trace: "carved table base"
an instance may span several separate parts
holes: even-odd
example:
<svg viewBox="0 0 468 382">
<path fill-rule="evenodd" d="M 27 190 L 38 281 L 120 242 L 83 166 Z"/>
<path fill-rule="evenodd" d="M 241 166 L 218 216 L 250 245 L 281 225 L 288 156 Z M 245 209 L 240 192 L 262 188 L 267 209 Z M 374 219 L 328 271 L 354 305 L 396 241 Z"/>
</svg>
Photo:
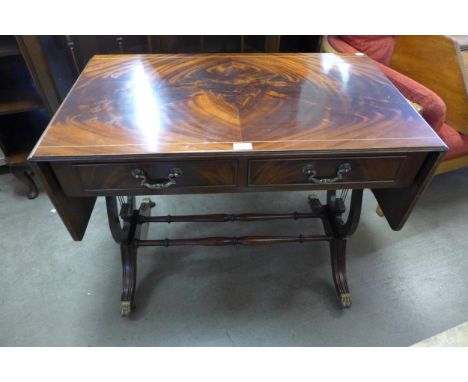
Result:
<svg viewBox="0 0 468 382">
<path fill-rule="evenodd" d="M 309 195 L 310 213 L 267 214 L 219 214 L 203 215 L 167 216 L 151 216 L 151 209 L 155 204 L 148 198 L 143 199 L 137 210 L 134 196 L 128 196 L 125 202 L 120 196 L 121 208 L 119 212 L 116 197 L 106 197 L 109 224 L 113 238 L 121 246 L 121 251 L 123 274 L 123 283 L 121 299 L 121 314 L 128 317 L 134 308 L 134 301 L 136 285 L 137 257 L 137 248 L 143 246 L 203 245 L 208 246 L 274 244 L 297 242 L 328 241 L 330 247 L 332 271 L 335 288 L 343 308 L 351 307 L 351 302 L 346 273 L 346 237 L 352 235 L 358 226 L 361 210 L 363 190 L 353 190 L 349 212 L 347 219 L 343 221 L 342 217 L 346 209 L 343 199 L 336 197 L 336 191 L 327 191 L 327 202 L 324 206 L 315 195 Z M 146 239 L 149 223 L 196 222 L 259 221 L 285 219 L 309 219 L 320 218 L 323 224 L 325 235 L 271 236 L 221 237 L 215 237 L 184 239 L 170 239 L 150 240 Z"/>
</svg>

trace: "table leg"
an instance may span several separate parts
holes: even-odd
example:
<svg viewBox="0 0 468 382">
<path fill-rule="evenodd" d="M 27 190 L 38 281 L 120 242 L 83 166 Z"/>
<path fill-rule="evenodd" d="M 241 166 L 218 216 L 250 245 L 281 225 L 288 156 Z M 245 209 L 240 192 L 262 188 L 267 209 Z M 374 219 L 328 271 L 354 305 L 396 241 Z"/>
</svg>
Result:
<svg viewBox="0 0 468 382">
<path fill-rule="evenodd" d="M 134 299 L 136 287 L 137 265 L 137 241 L 145 238 L 148 230 L 148 223 L 141 224 L 139 221 L 139 216 L 150 216 L 151 208 L 155 205 L 148 197 L 142 200 L 139 210 L 136 209 L 136 201 L 134 196 L 128 196 L 126 201 L 122 202 L 120 212 L 118 211 L 117 197 L 106 197 L 106 202 L 109 224 L 113 238 L 120 245 L 122 265 L 122 277 L 121 312 L 122 316 L 129 316 L 134 309 Z"/>
<path fill-rule="evenodd" d="M 309 201 L 311 209 L 315 212 L 320 214 L 321 218 L 326 234 L 332 236 L 332 240 L 329 241 L 331 258 L 332 272 L 335 289 L 340 300 L 343 308 L 350 308 L 352 303 L 347 280 L 346 267 L 346 237 L 352 235 L 357 228 L 359 222 L 362 204 L 363 189 L 358 190 L 353 190 L 351 200 L 350 209 L 346 221 L 342 221 L 342 214 L 346 211 L 345 202 L 341 199 L 336 197 L 336 191 L 327 191 L 327 205 L 322 205 L 317 196 L 313 195 L 309 196 Z"/>
<path fill-rule="evenodd" d="M 10 169 L 12 174 L 19 180 L 28 187 L 28 191 L 27 195 L 28 199 L 35 199 L 38 195 L 38 189 L 32 177 L 32 171 L 28 168 L 24 166 L 11 166 Z"/>
<path fill-rule="evenodd" d="M 348 215 L 345 222 L 342 217 L 346 209 L 344 197 L 340 198 L 336 197 L 336 191 L 327 191 L 327 202 L 324 206 L 315 195 L 309 196 L 309 203 L 313 213 L 267 214 L 249 214 L 227 215 L 223 214 L 175 216 L 162 216 L 150 217 L 151 209 L 155 204 L 148 198 L 143 200 L 138 211 L 136 207 L 135 198 L 129 196 L 125 202 L 122 197 L 118 197 L 121 203 L 120 213 L 116 197 L 106 197 L 107 208 L 109 225 L 114 239 L 121 247 L 121 251 L 123 275 L 123 283 L 121 299 L 121 314 L 128 317 L 134 308 L 134 301 L 136 285 L 137 263 L 137 250 L 139 246 L 199 245 L 234 245 L 242 244 L 246 245 L 318 241 L 328 241 L 330 246 L 332 272 L 335 288 L 343 308 L 351 307 L 351 302 L 346 273 L 346 237 L 352 235 L 358 226 L 361 210 L 363 190 L 353 190 Z M 149 223 L 192 222 L 213 222 L 271 220 L 284 219 L 297 219 L 300 218 L 321 218 L 326 235 L 272 236 L 218 237 L 187 239 L 181 239 L 145 240 Z"/>
<path fill-rule="evenodd" d="M 347 308 L 351 307 L 352 301 L 351 301 L 349 289 L 347 281 L 346 266 L 346 240 L 342 239 L 333 239 L 330 243 L 331 261 L 333 278 L 336 291 L 340 299 L 343 308 Z"/>
<path fill-rule="evenodd" d="M 137 261 L 137 249 L 134 243 L 130 244 L 121 244 L 121 248 L 122 268 L 123 272 L 122 277 L 122 283 L 121 304 L 120 304 L 122 316 L 129 316 L 134 308 L 134 300 L 136 283 Z"/>
</svg>

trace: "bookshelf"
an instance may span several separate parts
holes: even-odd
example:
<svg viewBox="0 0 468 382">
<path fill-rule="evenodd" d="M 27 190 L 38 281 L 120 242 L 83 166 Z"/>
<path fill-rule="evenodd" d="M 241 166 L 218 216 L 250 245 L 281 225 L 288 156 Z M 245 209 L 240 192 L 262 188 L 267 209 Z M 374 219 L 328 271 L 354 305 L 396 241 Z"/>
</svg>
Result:
<svg viewBox="0 0 468 382">
<path fill-rule="evenodd" d="M 37 196 L 38 192 L 33 173 L 27 164 L 27 157 L 47 125 L 50 118 L 50 111 L 35 81 L 34 76 L 27 63 L 28 59 L 20 41 L 14 36 L 0 36 L 0 165 L 7 165 L 11 173 L 27 187 L 27 195 L 31 200 Z"/>
</svg>

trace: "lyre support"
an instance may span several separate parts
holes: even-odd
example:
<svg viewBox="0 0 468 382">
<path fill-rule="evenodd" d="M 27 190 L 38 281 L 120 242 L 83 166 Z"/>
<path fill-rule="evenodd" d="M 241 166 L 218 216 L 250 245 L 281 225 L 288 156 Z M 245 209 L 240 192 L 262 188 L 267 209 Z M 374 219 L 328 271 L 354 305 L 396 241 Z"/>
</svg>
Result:
<svg viewBox="0 0 468 382">
<path fill-rule="evenodd" d="M 119 211 L 116 197 L 106 197 L 109 224 L 113 238 L 121 247 L 123 274 L 123 284 L 121 300 L 121 312 L 122 316 L 128 316 L 134 308 L 134 301 L 136 285 L 137 257 L 138 247 L 147 246 L 160 246 L 164 247 L 196 245 L 209 246 L 244 245 L 303 243 L 319 241 L 328 241 L 330 249 L 332 270 L 334 285 L 342 306 L 348 309 L 351 305 L 351 301 L 346 273 L 346 237 L 353 234 L 359 222 L 362 200 L 363 190 L 353 190 L 348 218 L 344 222 L 342 216 L 346 209 L 344 200 L 335 196 L 337 191 L 327 191 L 327 204 L 322 204 L 316 195 L 309 195 L 309 202 L 312 212 L 274 213 L 264 214 L 254 213 L 232 214 L 220 214 L 165 216 L 151 216 L 151 208 L 155 205 L 149 198 L 145 198 L 137 210 L 135 197 L 130 196 L 123 202 Z M 149 223 L 206 222 L 248 222 L 289 219 L 293 220 L 318 218 L 322 221 L 325 233 L 321 235 L 272 236 L 212 237 L 181 239 L 146 239 Z"/>
<path fill-rule="evenodd" d="M 340 300 L 343 308 L 350 308 L 352 303 L 347 280 L 346 263 L 346 237 L 352 235 L 358 227 L 362 205 L 363 189 L 357 189 L 352 191 L 350 209 L 346 221 L 343 221 L 342 216 L 346 209 L 343 200 L 336 197 L 336 190 L 327 191 L 327 205 L 322 205 L 316 196 L 309 197 L 310 206 L 315 213 L 322 213 L 322 221 L 325 233 L 333 238 L 329 241 L 332 271 L 335 289 Z"/>
</svg>

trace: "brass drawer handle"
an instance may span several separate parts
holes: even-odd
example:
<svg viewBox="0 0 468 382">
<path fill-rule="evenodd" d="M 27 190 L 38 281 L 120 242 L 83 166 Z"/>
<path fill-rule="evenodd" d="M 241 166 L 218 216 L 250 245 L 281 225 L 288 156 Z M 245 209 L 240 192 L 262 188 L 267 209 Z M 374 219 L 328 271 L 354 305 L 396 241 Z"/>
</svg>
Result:
<svg viewBox="0 0 468 382">
<path fill-rule="evenodd" d="M 344 176 L 351 172 L 351 167 L 350 163 L 343 163 L 339 165 L 336 176 L 335 178 L 316 178 L 317 174 L 317 170 L 314 170 L 313 166 L 309 164 L 303 167 L 303 173 L 308 176 L 307 180 L 314 183 L 319 184 L 327 184 L 332 183 L 339 182 L 344 180 Z"/>
<path fill-rule="evenodd" d="M 178 168 L 174 168 L 170 170 L 167 179 L 161 179 L 152 181 L 147 179 L 147 174 L 141 169 L 136 169 L 132 170 L 132 176 L 140 181 L 140 185 L 150 189 L 163 189 L 167 188 L 176 184 L 176 178 L 180 176 L 183 172 Z"/>
</svg>

